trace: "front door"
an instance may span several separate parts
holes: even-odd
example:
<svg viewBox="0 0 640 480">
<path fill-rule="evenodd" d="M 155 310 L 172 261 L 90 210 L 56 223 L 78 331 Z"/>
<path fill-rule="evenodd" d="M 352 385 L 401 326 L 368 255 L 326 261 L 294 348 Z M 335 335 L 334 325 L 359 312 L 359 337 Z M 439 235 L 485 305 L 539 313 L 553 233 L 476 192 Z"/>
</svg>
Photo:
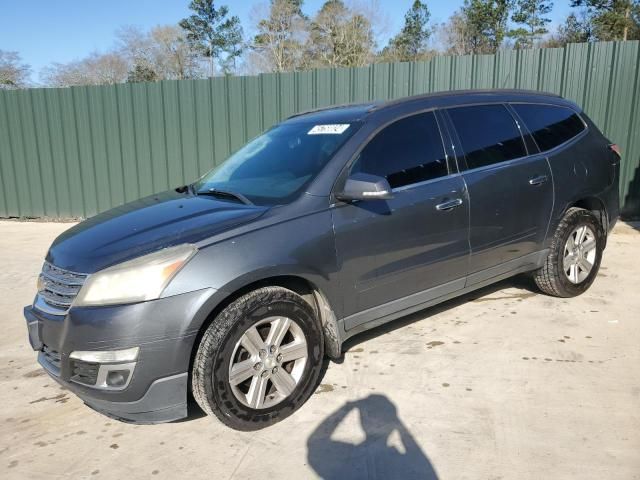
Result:
<svg viewBox="0 0 640 480">
<path fill-rule="evenodd" d="M 386 177 L 392 188 L 394 196 L 391 200 L 372 200 L 337 204 L 332 211 L 341 282 L 344 294 L 345 327 L 349 329 L 361 324 L 463 288 L 466 274 L 469 253 L 468 240 L 468 205 L 464 183 L 460 174 L 452 172 L 446 157 L 437 121 L 433 112 L 425 112 L 401 119 L 384 128 L 365 146 L 350 173 L 362 172 Z"/>
<path fill-rule="evenodd" d="M 463 176 L 468 189 L 470 205 L 470 240 L 471 254 L 469 269 L 469 284 L 489 279 L 510 271 L 525 268 L 536 263 L 538 252 L 542 251 L 553 204 L 553 190 L 551 172 L 546 158 L 540 154 L 528 156 L 519 125 L 503 104 L 494 104 L 452 108 L 447 111 L 457 133 L 464 155 L 466 166 Z"/>
</svg>

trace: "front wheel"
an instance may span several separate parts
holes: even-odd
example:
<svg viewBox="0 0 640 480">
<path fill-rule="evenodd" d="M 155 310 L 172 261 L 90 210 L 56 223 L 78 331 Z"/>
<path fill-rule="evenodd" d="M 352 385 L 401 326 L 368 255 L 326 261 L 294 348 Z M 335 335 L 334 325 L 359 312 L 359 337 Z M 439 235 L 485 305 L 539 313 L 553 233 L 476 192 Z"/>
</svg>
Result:
<svg viewBox="0 0 640 480">
<path fill-rule="evenodd" d="M 551 243 L 550 250 L 544 266 L 534 273 L 534 278 L 537 285 L 542 291 L 550 295 L 561 297 L 571 297 L 579 295 L 586 291 L 594 281 L 600 266 L 606 238 L 602 227 L 596 216 L 588 210 L 576 208 L 570 208 L 560 222 Z"/>
<path fill-rule="evenodd" d="M 299 408 L 314 391 L 321 369 L 323 354 L 323 338 L 321 328 L 313 310 L 305 300 L 290 290 L 278 287 L 265 287 L 246 294 L 233 302 L 216 317 L 203 335 L 193 365 L 192 386 L 195 399 L 203 410 L 234 429 L 247 431 L 263 428 L 282 420 Z"/>
</svg>

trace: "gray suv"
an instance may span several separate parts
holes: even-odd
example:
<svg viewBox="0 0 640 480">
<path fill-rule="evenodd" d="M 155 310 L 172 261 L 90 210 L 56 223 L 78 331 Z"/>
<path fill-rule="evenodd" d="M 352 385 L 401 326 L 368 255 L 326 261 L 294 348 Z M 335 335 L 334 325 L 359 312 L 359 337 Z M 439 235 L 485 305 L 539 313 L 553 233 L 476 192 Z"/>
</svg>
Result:
<svg viewBox="0 0 640 480">
<path fill-rule="evenodd" d="M 93 409 L 121 420 L 148 423 L 185 418 L 190 394 L 204 411 L 236 430 L 255 430 L 278 422 L 299 408 L 316 388 L 324 356 L 339 359 L 343 342 L 357 333 L 516 274 L 530 271 L 542 292 L 563 298 L 579 295 L 592 284 L 599 268 L 608 233 L 618 217 L 619 152 L 576 105 L 555 95 L 521 91 L 496 90 L 433 94 L 388 102 L 327 108 L 293 116 L 256 138 L 195 183 L 130 203 L 90 218 L 60 235 L 50 247 L 41 273 L 34 303 L 24 309 L 31 344 L 46 371 Z"/>
</svg>

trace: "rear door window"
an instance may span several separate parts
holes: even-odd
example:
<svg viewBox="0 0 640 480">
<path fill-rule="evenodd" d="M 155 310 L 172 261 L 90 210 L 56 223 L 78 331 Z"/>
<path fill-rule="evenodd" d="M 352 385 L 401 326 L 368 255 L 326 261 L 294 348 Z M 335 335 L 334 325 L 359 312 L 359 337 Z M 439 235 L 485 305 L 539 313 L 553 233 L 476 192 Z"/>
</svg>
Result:
<svg viewBox="0 0 640 480">
<path fill-rule="evenodd" d="M 451 108 L 447 110 L 460 139 L 467 163 L 467 167 L 471 169 L 494 164 L 525 156 L 526 151 L 520 131 L 512 116 L 503 104 L 483 105 Z"/>
<path fill-rule="evenodd" d="M 549 105 L 527 104 L 511 104 L 514 109 L 528 128 L 541 151 L 549 150 L 571 139 L 580 133 L 585 129 L 585 125 L 578 115 L 572 110 L 568 108 Z"/>
<path fill-rule="evenodd" d="M 426 112 L 401 119 L 384 128 L 364 147 L 352 169 L 352 173 L 360 172 L 385 177 L 392 188 L 396 188 L 421 182 L 448 175 L 447 162 L 439 129 L 434 112 Z"/>
</svg>

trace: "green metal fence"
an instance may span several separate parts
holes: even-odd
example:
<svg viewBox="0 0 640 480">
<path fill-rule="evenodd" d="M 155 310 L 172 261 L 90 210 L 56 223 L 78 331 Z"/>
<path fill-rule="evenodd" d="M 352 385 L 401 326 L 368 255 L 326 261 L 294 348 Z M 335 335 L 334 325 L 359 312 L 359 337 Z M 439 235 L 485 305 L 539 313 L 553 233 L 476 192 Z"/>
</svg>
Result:
<svg viewBox="0 0 640 480">
<path fill-rule="evenodd" d="M 345 69 L 322 69 L 305 72 L 94 87 L 0 91 L 0 217 L 86 217 L 131 200 L 192 181 L 258 133 L 293 113 L 326 105 L 396 98 L 434 91 L 477 88 L 521 88 L 555 92 L 578 103 L 611 140 L 619 144 L 624 152 L 621 180 L 621 199 L 627 214 L 640 214 L 640 117 L 639 42 L 573 44 L 565 48 L 499 52 L 495 55 L 444 56 L 417 63 L 376 64 L 369 67 Z"/>
</svg>

